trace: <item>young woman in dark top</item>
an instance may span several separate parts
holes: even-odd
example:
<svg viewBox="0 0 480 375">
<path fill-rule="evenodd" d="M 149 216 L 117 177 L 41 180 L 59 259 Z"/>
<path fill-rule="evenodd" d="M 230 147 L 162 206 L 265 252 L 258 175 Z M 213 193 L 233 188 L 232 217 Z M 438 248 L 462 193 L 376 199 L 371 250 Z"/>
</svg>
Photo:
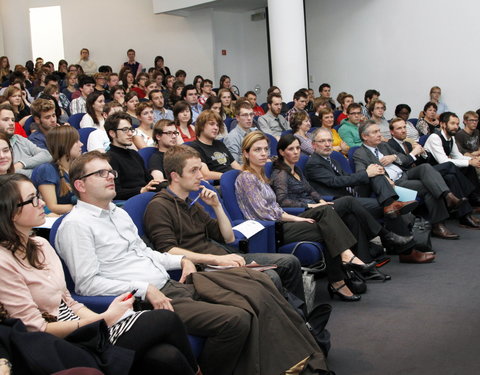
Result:
<svg viewBox="0 0 480 375">
<path fill-rule="evenodd" d="M 277 197 L 277 201 L 281 207 L 303 207 L 310 209 L 326 204 L 319 193 L 309 184 L 302 172 L 296 165 L 300 158 L 300 143 L 292 134 L 281 136 L 277 146 L 278 158 L 273 167 L 270 183 Z M 354 250 L 355 256 L 349 261 L 343 255 L 344 263 L 347 267 L 356 268 L 362 273 L 363 266 L 358 267 L 355 263 L 372 262 L 373 260 L 369 252 L 368 241 L 379 235 L 386 242 L 398 241 L 408 242 L 408 237 L 401 237 L 390 232 L 381 226 L 369 212 L 352 196 L 338 198 L 330 203 L 357 240 Z M 379 273 L 374 269 L 364 270 L 369 275 Z"/>
</svg>

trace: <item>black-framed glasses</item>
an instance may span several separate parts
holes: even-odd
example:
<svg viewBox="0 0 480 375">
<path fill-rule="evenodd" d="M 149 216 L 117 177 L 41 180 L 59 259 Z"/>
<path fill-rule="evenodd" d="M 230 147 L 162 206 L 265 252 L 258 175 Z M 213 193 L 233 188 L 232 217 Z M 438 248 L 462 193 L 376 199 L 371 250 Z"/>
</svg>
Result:
<svg viewBox="0 0 480 375">
<path fill-rule="evenodd" d="M 179 131 L 171 131 L 163 132 L 162 130 L 161 135 L 166 135 L 171 137 L 172 136 L 178 136 L 180 134 Z"/>
<path fill-rule="evenodd" d="M 39 192 L 37 192 L 35 196 L 30 199 L 23 202 L 18 203 L 17 206 L 18 207 L 22 207 L 29 204 L 32 204 L 33 207 L 37 207 L 39 206 L 39 202 L 41 198 L 41 196 Z"/>
<path fill-rule="evenodd" d="M 122 128 L 116 129 L 116 131 L 121 131 L 126 134 L 126 133 L 130 132 L 129 131 L 133 133 L 136 130 L 132 127 L 126 127 Z"/>
<path fill-rule="evenodd" d="M 82 176 L 77 179 L 83 179 L 93 175 L 96 175 L 102 178 L 108 178 L 109 174 L 112 174 L 114 178 L 117 178 L 118 176 L 118 172 L 115 170 L 100 169 L 100 170 L 95 171 Z"/>
</svg>

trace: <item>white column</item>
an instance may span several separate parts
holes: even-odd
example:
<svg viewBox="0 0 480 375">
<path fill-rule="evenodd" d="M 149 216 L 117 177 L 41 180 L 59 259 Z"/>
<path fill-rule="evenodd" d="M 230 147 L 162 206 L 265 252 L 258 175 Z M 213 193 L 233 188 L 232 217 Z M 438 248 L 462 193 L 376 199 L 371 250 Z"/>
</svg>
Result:
<svg viewBox="0 0 480 375">
<path fill-rule="evenodd" d="M 4 52 L 10 61 L 11 68 L 12 70 L 15 64 L 20 64 L 24 65 L 27 60 L 32 59 L 29 13 L 29 0 L 0 0 L 0 13 L 3 32 L 3 38 Z"/>
<path fill-rule="evenodd" d="M 286 102 L 292 101 L 294 92 L 301 88 L 308 88 L 307 58 L 306 47 L 305 26 L 304 7 L 303 0 L 268 0 L 268 11 L 270 43 L 270 53 L 271 57 L 273 85 L 278 86 L 282 92 L 283 100 Z"/>
</svg>

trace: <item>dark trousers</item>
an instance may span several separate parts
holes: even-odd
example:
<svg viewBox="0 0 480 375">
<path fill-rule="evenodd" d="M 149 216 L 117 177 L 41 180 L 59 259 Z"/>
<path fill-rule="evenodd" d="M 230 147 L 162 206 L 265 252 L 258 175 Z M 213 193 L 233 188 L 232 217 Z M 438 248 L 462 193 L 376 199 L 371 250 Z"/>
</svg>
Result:
<svg viewBox="0 0 480 375">
<path fill-rule="evenodd" d="M 342 197 L 334 200 L 334 208 L 337 213 L 342 219 L 357 240 L 357 245 L 352 249 L 357 256 L 365 262 L 371 261 L 371 257 L 369 251 L 369 241 L 378 235 L 382 228 L 382 227 L 360 202 L 353 197 Z"/>
<path fill-rule="evenodd" d="M 204 375 L 233 374 L 244 345 L 249 335 L 251 318 L 249 313 L 241 308 L 202 301 L 198 299 L 193 284 L 183 284 L 170 280 L 161 290 L 166 296 L 172 299 L 172 304 L 176 312 L 186 327 L 189 334 L 208 338 L 198 361 Z M 224 289 L 219 289 L 220 294 Z"/>
<path fill-rule="evenodd" d="M 135 351 L 135 360 L 131 374 L 155 374 L 162 373 L 176 375 L 184 375 L 195 374 L 197 370 L 197 364 L 192 352 L 185 328 L 180 319 L 175 313 L 167 310 L 151 310 L 143 313 L 129 330 L 118 338 L 116 345 Z"/>
<path fill-rule="evenodd" d="M 418 193 L 424 200 L 429 213 L 429 221 L 434 224 L 445 220 L 450 216 L 443 198 L 443 194 L 449 191 L 449 189 L 439 172 L 434 169 L 430 164 L 421 164 L 405 172 L 395 183 L 396 185 L 414 190 L 416 190 Z"/>
<path fill-rule="evenodd" d="M 342 252 L 353 247 L 356 243 L 355 238 L 346 226 L 340 217 L 331 206 L 320 206 L 303 212 L 298 216 L 315 219 L 315 223 L 301 222 L 284 222 L 283 229 L 284 240 L 286 243 L 302 241 L 323 242 L 326 244 L 327 250 L 324 254 L 327 267 L 327 275 L 330 282 L 340 281 L 344 279 L 344 275 L 341 266 L 341 259 L 339 256 Z"/>
<path fill-rule="evenodd" d="M 459 198 L 468 197 L 475 191 L 475 187 L 468 177 L 461 172 L 465 170 L 466 174 L 470 175 L 472 171 L 468 171 L 468 168 L 463 168 L 461 169 L 451 162 L 446 162 L 444 163 L 435 165 L 434 169 L 438 171 L 442 176 L 445 182 L 452 193 Z M 472 212 L 472 207 L 469 202 L 465 202 L 458 208 L 458 214 L 460 217 L 468 214 Z M 473 172 L 476 184 L 478 184 L 475 168 L 470 167 Z"/>
</svg>

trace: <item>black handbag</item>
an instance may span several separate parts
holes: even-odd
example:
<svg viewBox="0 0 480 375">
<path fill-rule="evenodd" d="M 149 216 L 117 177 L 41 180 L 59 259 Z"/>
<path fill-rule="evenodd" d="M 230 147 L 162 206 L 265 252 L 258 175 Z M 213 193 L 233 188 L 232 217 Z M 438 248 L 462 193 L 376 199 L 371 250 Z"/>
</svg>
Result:
<svg viewBox="0 0 480 375">
<path fill-rule="evenodd" d="M 367 286 L 365 280 L 353 270 L 346 269 L 345 272 L 346 277 L 345 278 L 345 283 L 352 293 L 357 294 L 362 294 L 366 292 L 367 290 Z"/>
<path fill-rule="evenodd" d="M 415 248 L 419 250 L 424 252 L 428 251 L 432 251 L 431 234 L 432 226 L 430 222 L 420 217 L 416 217 L 412 229 L 412 233 L 414 238 L 415 244 Z"/>
</svg>

